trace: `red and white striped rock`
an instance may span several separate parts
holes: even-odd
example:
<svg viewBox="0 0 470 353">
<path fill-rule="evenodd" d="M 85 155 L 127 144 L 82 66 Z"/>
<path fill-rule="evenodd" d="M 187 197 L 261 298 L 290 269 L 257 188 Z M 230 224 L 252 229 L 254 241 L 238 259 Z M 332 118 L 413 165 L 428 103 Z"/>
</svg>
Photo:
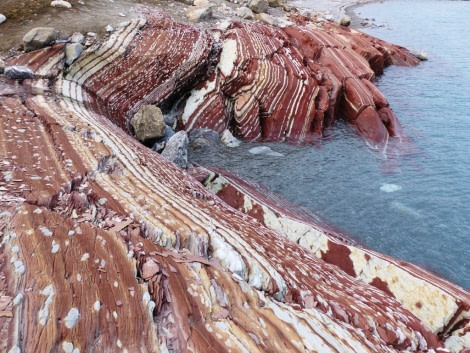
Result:
<svg viewBox="0 0 470 353">
<path fill-rule="evenodd" d="M 206 59 L 213 49 L 211 36 L 161 16 L 128 23 L 105 43 L 74 63 L 66 75 L 49 79 L 50 63 L 64 62 L 63 51 L 45 50 L 38 53 L 35 79 L 19 83 L 0 77 L 0 147 L 3 152 L 0 161 L 0 299 L 1 352 L 29 351 L 228 352 L 450 352 L 468 348 L 470 293 L 412 266 L 338 240 L 305 220 L 299 219 L 247 188 L 231 187 L 234 183 L 219 179 L 218 192 L 223 201 L 185 172 L 130 137 L 125 129 L 130 113 L 141 105 L 151 103 L 170 104 L 174 90 L 189 90 L 193 79 L 204 77 L 198 71 L 212 66 Z M 226 37 L 218 68 L 205 84 L 208 92 L 212 86 L 238 92 L 239 81 L 260 83 L 262 92 L 288 102 L 282 94 L 275 95 L 261 78 L 273 70 L 286 79 L 279 86 L 307 94 L 311 89 L 282 76 L 286 71 L 300 75 L 306 71 L 295 58 L 304 57 L 295 49 L 280 43 L 289 36 L 280 30 L 259 25 L 249 52 L 239 46 L 246 65 L 253 65 L 253 78 L 235 74 L 237 65 L 226 65 L 227 46 L 238 51 L 238 35 L 247 29 L 244 24 L 220 34 Z M 332 99 L 328 93 L 344 84 L 329 71 L 331 78 L 307 76 L 298 81 L 326 82 L 330 90 L 320 90 L 322 107 L 326 112 Z M 262 133 L 267 127 L 274 137 L 285 123 L 263 96 L 257 103 L 263 113 L 278 117 L 275 125 L 258 119 Z M 150 33 L 180 50 L 180 57 L 165 46 L 157 49 Z M 271 50 L 273 61 L 257 62 L 253 60 Z M 244 107 L 251 104 L 247 96 L 239 105 L 241 120 Z M 301 126 L 288 130 L 308 139 Z M 32 68 L 29 55 L 15 59 Z M 159 58 L 162 50 L 179 64 Z M 209 102 L 225 105 L 225 98 Z M 153 73 L 144 81 L 143 72 Z M 280 38 L 265 36 L 277 32 Z"/>
</svg>

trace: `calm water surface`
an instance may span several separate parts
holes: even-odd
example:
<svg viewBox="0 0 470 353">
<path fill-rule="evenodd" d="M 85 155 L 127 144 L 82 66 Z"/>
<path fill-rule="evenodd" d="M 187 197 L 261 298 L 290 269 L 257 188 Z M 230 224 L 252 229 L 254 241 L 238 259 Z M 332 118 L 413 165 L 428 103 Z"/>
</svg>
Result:
<svg viewBox="0 0 470 353">
<path fill-rule="evenodd" d="M 248 151 L 254 146 L 245 144 L 236 148 L 224 148 L 216 153 L 192 156 L 194 160 L 223 167 L 251 180 L 262 182 L 294 203 L 307 207 L 348 232 L 371 248 L 424 267 L 470 290 L 470 56 L 470 1 L 412 0 L 391 0 L 381 3 L 374 3 L 353 10 L 364 18 L 375 18 L 374 24 L 384 27 L 361 29 L 377 37 L 411 48 L 427 52 L 429 60 L 414 68 L 390 67 L 376 83 L 386 96 L 416 148 L 413 154 L 388 156 L 371 151 L 349 126 L 339 123 L 318 148 L 270 144 L 271 149 L 284 155 L 280 156 L 253 155 Z"/>
</svg>

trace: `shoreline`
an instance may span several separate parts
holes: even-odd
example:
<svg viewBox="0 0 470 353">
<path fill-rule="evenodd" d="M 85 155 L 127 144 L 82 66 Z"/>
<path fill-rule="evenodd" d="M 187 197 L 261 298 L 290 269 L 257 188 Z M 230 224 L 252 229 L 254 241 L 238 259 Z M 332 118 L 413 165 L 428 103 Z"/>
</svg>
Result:
<svg viewBox="0 0 470 353">
<path fill-rule="evenodd" d="M 84 2 L 77 0 L 69 0 L 73 8 L 67 9 L 54 7 L 47 5 L 26 11 L 21 3 L 15 8 L 8 2 L 0 5 L 0 14 L 7 14 L 7 20 L 0 24 L 0 54 L 6 55 L 10 52 L 18 49 L 21 45 L 23 36 L 31 29 L 37 27 L 53 27 L 59 30 L 61 39 L 66 40 L 75 32 L 96 32 L 100 37 L 106 35 L 106 25 L 115 25 L 119 23 L 137 17 L 139 7 L 147 5 L 166 12 L 179 21 L 188 22 L 184 14 L 190 6 L 189 3 L 176 1 L 164 1 L 154 2 L 147 0 L 116 0 L 112 2 L 112 6 L 95 1 Z M 284 3 L 285 8 L 279 7 L 271 7 L 269 13 L 275 18 L 280 18 L 289 13 L 289 8 L 295 8 L 302 12 L 306 11 L 313 12 L 330 20 L 339 21 L 346 16 L 351 17 L 351 28 L 357 28 L 360 20 L 353 12 L 355 8 L 377 0 L 341 0 L 337 1 L 321 0 L 315 2 L 311 8 L 305 6 L 308 1 L 288 1 Z M 237 18 L 234 13 L 238 5 L 226 0 L 214 0 L 215 6 L 232 10 L 225 13 L 218 11 L 216 19 L 221 19 L 223 15 L 227 18 Z M 9 20 L 10 13 L 16 13 L 13 17 Z"/>
</svg>

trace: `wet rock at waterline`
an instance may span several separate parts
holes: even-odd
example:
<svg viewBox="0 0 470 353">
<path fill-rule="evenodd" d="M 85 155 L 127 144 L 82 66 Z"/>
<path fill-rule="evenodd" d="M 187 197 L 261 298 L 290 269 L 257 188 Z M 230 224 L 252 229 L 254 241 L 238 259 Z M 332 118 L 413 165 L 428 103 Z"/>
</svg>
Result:
<svg viewBox="0 0 470 353">
<path fill-rule="evenodd" d="M 40 49 L 47 46 L 52 44 L 58 37 L 60 33 L 56 29 L 47 27 L 40 27 L 30 30 L 23 38 L 24 50 L 27 52 L 35 50 Z"/>
<path fill-rule="evenodd" d="M 150 141 L 162 138 L 165 134 L 166 125 L 160 108 L 152 105 L 146 105 L 141 108 L 134 116 L 131 122 L 136 138 L 141 142 L 146 143 Z"/>
<path fill-rule="evenodd" d="M 187 157 L 188 136 L 186 131 L 180 131 L 175 134 L 169 138 L 161 155 L 163 157 L 172 162 L 181 168 L 186 169 L 189 165 Z"/>
</svg>

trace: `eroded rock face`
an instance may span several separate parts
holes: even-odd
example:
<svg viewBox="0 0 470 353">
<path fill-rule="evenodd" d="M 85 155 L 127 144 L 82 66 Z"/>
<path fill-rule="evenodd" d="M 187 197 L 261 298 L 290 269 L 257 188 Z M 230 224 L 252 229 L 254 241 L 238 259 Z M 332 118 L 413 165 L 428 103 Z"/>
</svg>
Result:
<svg viewBox="0 0 470 353">
<path fill-rule="evenodd" d="M 174 22 L 164 15 L 149 14 L 149 19 L 129 22 L 93 53 L 81 56 L 64 74 L 64 45 L 57 46 L 7 59 L 7 65 L 26 65 L 34 71 L 34 79 L 19 83 L 0 77 L 0 147 L 3 152 L 0 162 L 0 350 L 7 352 L 59 351 L 102 352 L 116 351 L 143 352 L 291 352 L 320 351 L 343 352 L 446 352 L 469 348 L 470 322 L 470 293 L 415 267 L 363 249 L 314 223 L 291 206 L 217 171 L 199 169 L 195 174 L 210 176 L 212 192 L 186 172 L 128 135 L 128 119 L 144 105 L 153 103 L 170 105 L 212 66 L 213 40 L 208 34 Z M 268 27 L 261 26 L 251 42 L 253 52 L 240 50 L 239 62 L 225 66 L 224 52 L 208 83 L 222 84 L 227 93 L 240 87 L 239 79 L 245 82 L 265 82 L 261 80 L 233 74 L 245 57 L 254 77 L 278 67 L 279 76 L 295 57 L 305 57 L 284 43 L 293 41 L 294 36 L 269 27 L 269 31 L 285 35 L 278 40 L 263 36 Z M 240 26 L 221 34 L 225 47 L 239 48 L 237 40 L 248 29 Z M 256 62 L 254 53 L 268 53 L 279 63 Z M 238 120 L 251 100 L 246 95 L 238 103 Z M 330 95 L 325 91 L 323 115 L 329 109 Z M 307 76 L 300 81 L 321 82 L 319 78 Z M 381 102 L 381 96 L 373 96 L 374 107 Z M 232 79 L 217 83 L 222 74 Z M 288 72 L 307 72 L 304 66 Z M 241 123 L 237 129 L 250 133 Z M 277 126 L 266 124 L 274 132 Z M 310 89 L 320 91 L 317 84 Z"/>
</svg>

